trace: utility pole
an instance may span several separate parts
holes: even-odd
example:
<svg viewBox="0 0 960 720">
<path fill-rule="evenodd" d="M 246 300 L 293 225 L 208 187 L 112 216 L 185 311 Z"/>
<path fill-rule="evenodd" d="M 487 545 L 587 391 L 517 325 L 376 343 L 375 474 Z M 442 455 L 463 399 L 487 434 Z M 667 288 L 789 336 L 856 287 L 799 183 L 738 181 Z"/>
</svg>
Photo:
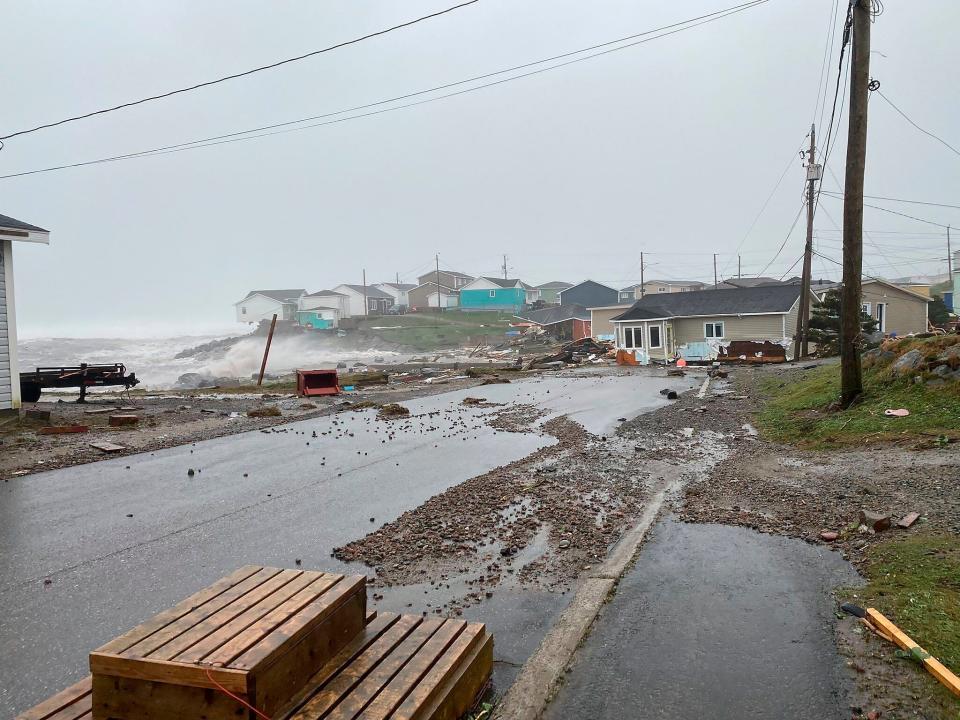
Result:
<svg viewBox="0 0 960 720">
<path fill-rule="evenodd" d="M 742 277 L 741 270 L 741 257 L 738 253 L 738 267 L 737 276 L 739 280 Z"/>
<path fill-rule="evenodd" d="M 813 239 L 813 228 L 815 204 L 815 187 L 821 171 L 815 160 L 816 142 L 815 125 L 811 124 L 810 145 L 807 160 L 807 228 L 804 254 L 800 296 L 795 339 L 794 360 L 798 360 L 808 354 L 810 291 L 812 267 Z"/>
<path fill-rule="evenodd" d="M 508 272 L 507 263 L 507 256 L 505 253 L 503 256 L 503 262 L 502 266 L 503 278 L 507 279 Z"/>
<path fill-rule="evenodd" d="M 715 290 L 718 286 L 717 267 L 717 256 L 715 252 L 713 255 L 714 285 Z"/>
<path fill-rule="evenodd" d="M 644 279 L 645 267 L 644 258 L 644 254 L 642 251 L 640 254 L 640 272 L 641 276 L 640 293 L 640 298 L 643 299 L 645 292 Z"/>
<path fill-rule="evenodd" d="M 867 138 L 871 17 L 871 0 L 852 0 L 852 56 L 850 74 L 850 96 L 843 213 L 843 281 L 840 312 L 841 406 L 847 407 L 862 394 L 862 372 L 859 348 L 861 329 L 861 290 L 864 180 Z"/>
<path fill-rule="evenodd" d="M 399 274 L 397 271 L 396 276 L 396 281 L 395 279 L 396 284 L 400 284 Z"/>
<path fill-rule="evenodd" d="M 436 263 L 436 272 L 435 276 L 437 288 L 437 300 L 438 312 L 442 312 L 441 299 L 440 282 L 439 259 L 438 253 L 435 257 Z"/>
<path fill-rule="evenodd" d="M 365 269 L 363 269 L 363 278 L 364 300 L 364 315 L 367 316 L 369 315 L 369 309 L 367 293 L 367 284 L 366 280 Z"/>
<path fill-rule="evenodd" d="M 947 229 L 947 250 L 948 272 L 948 283 L 950 283 L 952 288 L 953 276 L 953 270 L 954 272 L 953 264 L 950 231 L 951 228 L 948 224 Z"/>
</svg>

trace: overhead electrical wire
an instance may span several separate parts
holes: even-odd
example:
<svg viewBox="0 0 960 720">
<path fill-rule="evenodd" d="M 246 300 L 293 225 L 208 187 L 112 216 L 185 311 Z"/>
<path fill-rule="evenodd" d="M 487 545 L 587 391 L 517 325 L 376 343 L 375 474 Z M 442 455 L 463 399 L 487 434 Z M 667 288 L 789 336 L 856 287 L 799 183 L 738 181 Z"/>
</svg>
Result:
<svg viewBox="0 0 960 720">
<path fill-rule="evenodd" d="M 867 203 L 863 203 L 864 207 L 869 207 L 881 211 L 931 225 L 943 228 L 948 228 L 948 225 L 932 221 L 914 216 Z M 823 193 L 832 198 L 841 200 L 845 197 L 838 193 L 828 192 Z"/>
<path fill-rule="evenodd" d="M 90 112 L 39 125 L 0 136 L 0 141 L 100 115 L 184 93 L 257 73 L 326 53 L 401 29 L 454 11 L 479 2 L 479 0 L 467 0 L 466 2 L 371 33 L 303 54 L 189 86 Z"/>
<path fill-rule="evenodd" d="M 430 103 L 495 86 L 546 72 L 629 48 L 700 26 L 770 2 L 770 0 L 752 0 L 742 4 L 626 37 L 478 76 L 354 107 L 313 116 L 146 150 L 92 160 L 2 175 L 0 179 L 5 179 L 123 160 L 160 155 L 248 140 L 345 122 Z M 546 67 L 457 91 L 413 102 L 310 124 L 302 125 L 313 120 L 328 118 L 378 106 L 534 66 L 638 37 L 642 39 Z"/>
<path fill-rule="evenodd" d="M 758 274 L 761 277 L 776 260 L 784 249 L 798 222 L 806 203 L 804 201 L 800 206 L 791 226 L 783 241 L 774 256 Z"/>
<path fill-rule="evenodd" d="M 875 92 L 911 125 L 919 131 L 937 141 L 949 149 L 956 155 L 960 156 L 960 150 L 933 133 L 921 127 L 908 116 L 881 91 L 878 88 Z"/>
</svg>

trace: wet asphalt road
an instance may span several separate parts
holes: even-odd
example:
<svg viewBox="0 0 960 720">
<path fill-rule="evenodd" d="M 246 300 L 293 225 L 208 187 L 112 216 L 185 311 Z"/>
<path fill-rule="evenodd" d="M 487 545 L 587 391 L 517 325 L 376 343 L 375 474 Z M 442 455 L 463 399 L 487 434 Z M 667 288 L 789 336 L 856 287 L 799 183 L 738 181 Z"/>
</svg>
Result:
<svg viewBox="0 0 960 720">
<path fill-rule="evenodd" d="M 86 675 L 86 653 L 245 563 L 292 567 L 299 557 L 304 568 L 364 573 L 367 567 L 345 565 L 330 556 L 331 549 L 363 535 L 450 486 L 524 456 L 552 440 L 540 436 L 495 431 L 481 422 L 492 411 L 460 407 L 462 397 L 482 395 L 492 401 L 530 403 L 569 414 L 595 433 L 611 432 L 619 417 L 629 417 L 665 403 L 658 392 L 666 380 L 637 375 L 627 377 L 551 378 L 454 392 L 403 403 L 416 415 L 432 412 L 436 415 L 388 422 L 376 421 L 372 410 L 285 424 L 286 432 L 250 432 L 156 452 L 36 474 L 0 486 L 0 658 L 0 716 L 11 716 Z M 489 620 L 497 641 L 498 657 L 507 668 L 526 659 L 566 600 L 541 593 L 505 593 L 468 613 Z"/>
<path fill-rule="evenodd" d="M 632 718 L 667 719 L 707 717 L 714 719 L 827 718 L 849 717 L 832 629 L 834 605 L 829 591 L 839 584 L 857 584 L 859 575 L 835 552 L 799 541 L 726 526 L 681 524 L 668 519 L 657 525 L 633 568 L 622 580 L 616 594 L 598 619 L 545 717 L 549 720 L 583 718 L 627 720 Z"/>
</svg>

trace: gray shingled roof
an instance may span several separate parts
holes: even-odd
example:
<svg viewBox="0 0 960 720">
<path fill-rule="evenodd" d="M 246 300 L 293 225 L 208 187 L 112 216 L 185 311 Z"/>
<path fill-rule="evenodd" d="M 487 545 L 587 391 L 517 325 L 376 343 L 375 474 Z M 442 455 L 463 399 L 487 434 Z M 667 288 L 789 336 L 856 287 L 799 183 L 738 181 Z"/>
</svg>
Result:
<svg viewBox="0 0 960 720">
<path fill-rule="evenodd" d="M 536 285 L 537 289 L 565 289 L 573 286 L 572 283 L 562 282 L 564 281 L 552 281 L 537 286 Z"/>
<path fill-rule="evenodd" d="M 542 326 L 554 324 L 570 320 L 574 318 L 582 320 L 591 320 L 591 313 L 583 306 L 575 304 L 561 306 L 556 306 L 515 316 L 516 317 Z"/>
<path fill-rule="evenodd" d="M 414 284 L 402 283 L 381 283 L 381 285 L 385 285 L 396 289 L 402 291 L 408 291 L 418 286 Z"/>
<path fill-rule="evenodd" d="M 366 289 L 363 285 L 343 284 L 344 287 L 347 287 L 360 294 L 365 295 L 370 298 L 394 299 L 393 296 L 371 285 L 366 286 Z"/>
<path fill-rule="evenodd" d="M 498 285 L 503 288 L 512 288 L 517 287 L 519 283 L 521 286 L 525 285 L 519 279 L 507 279 L 484 276 L 480 279 L 483 279 Z"/>
<path fill-rule="evenodd" d="M 250 290 L 244 300 L 254 295 L 258 294 L 266 296 L 281 302 L 295 302 L 301 295 L 305 293 L 305 289 L 281 289 L 277 290 Z"/>
<path fill-rule="evenodd" d="M 799 297 L 800 285 L 764 285 L 750 288 L 716 289 L 678 293 L 668 293 L 649 295 L 635 303 L 624 313 L 611 319 L 616 320 L 640 320 L 661 318 L 771 313 L 788 313 Z"/>
<path fill-rule="evenodd" d="M 39 227 L 16 219 L 5 215 L 0 214 L 0 227 L 37 232 L 50 232 L 47 230 Z"/>
<path fill-rule="evenodd" d="M 346 295 L 332 290 L 322 290 L 307 294 L 307 297 L 328 296 L 335 296 L 346 297 Z"/>
</svg>

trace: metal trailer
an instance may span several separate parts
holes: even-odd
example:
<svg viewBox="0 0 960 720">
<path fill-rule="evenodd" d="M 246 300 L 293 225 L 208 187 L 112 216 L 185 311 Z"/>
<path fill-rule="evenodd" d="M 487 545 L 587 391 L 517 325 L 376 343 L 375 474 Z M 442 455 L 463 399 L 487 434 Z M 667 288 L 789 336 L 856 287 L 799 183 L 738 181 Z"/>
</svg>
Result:
<svg viewBox="0 0 960 720">
<path fill-rule="evenodd" d="M 90 387 L 123 386 L 126 390 L 136 386 L 140 381 L 133 373 L 127 374 L 124 364 L 90 364 L 82 363 L 77 366 L 51 367 L 38 367 L 35 371 L 20 373 L 21 400 L 25 402 L 35 402 L 40 399 L 42 388 L 67 388 L 80 387 L 80 396 L 76 402 L 84 403 L 86 399 L 86 390 Z"/>
</svg>

